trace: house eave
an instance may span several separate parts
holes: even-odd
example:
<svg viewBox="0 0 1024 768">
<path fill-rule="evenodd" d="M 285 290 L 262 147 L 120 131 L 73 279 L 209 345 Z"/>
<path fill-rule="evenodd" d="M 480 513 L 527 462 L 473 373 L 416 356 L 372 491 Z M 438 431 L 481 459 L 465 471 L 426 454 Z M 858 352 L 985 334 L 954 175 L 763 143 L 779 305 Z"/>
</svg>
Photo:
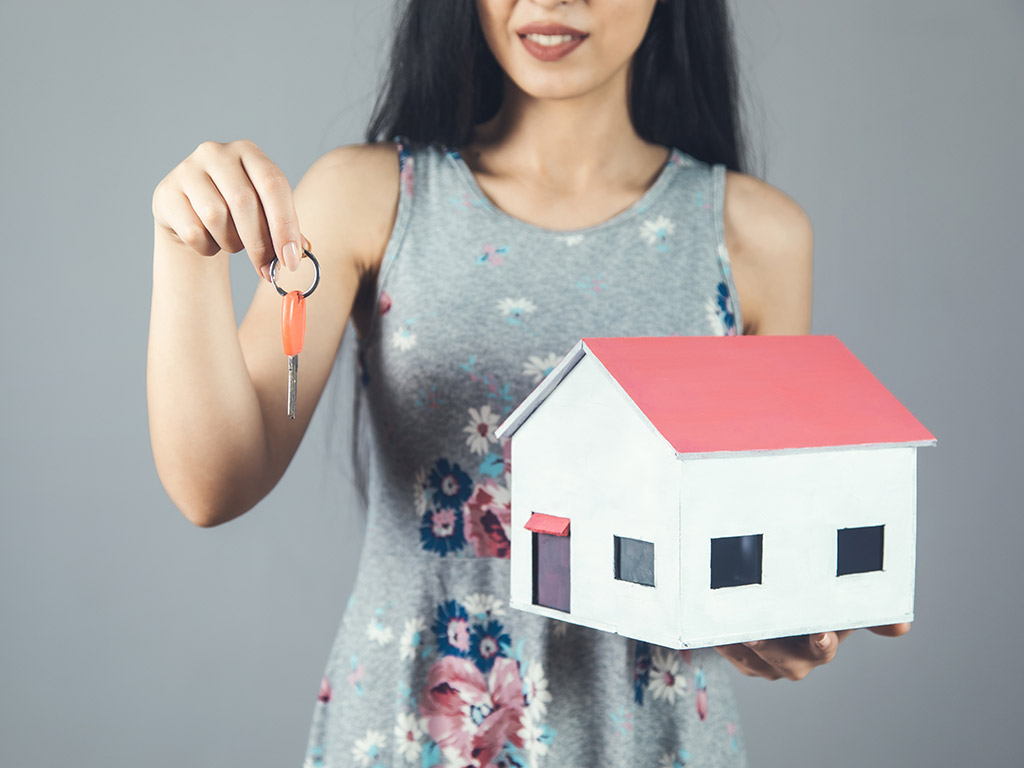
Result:
<svg viewBox="0 0 1024 768">
<path fill-rule="evenodd" d="M 586 352 L 582 339 L 566 355 L 509 416 L 505 420 L 495 431 L 495 436 L 500 439 L 511 436 L 532 414 L 584 356 Z"/>
<path fill-rule="evenodd" d="M 777 449 L 760 449 L 729 451 L 724 450 L 714 451 L 675 451 L 676 458 L 682 460 L 716 458 L 747 457 L 773 455 L 785 455 L 811 453 L 818 453 L 826 451 L 838 451 L 884 449 L 902 447 L 922 447 L 935 446 L 938 442 L 934 439 L 917 441 L 840 445 L 832 445 Z"/>
</svg>

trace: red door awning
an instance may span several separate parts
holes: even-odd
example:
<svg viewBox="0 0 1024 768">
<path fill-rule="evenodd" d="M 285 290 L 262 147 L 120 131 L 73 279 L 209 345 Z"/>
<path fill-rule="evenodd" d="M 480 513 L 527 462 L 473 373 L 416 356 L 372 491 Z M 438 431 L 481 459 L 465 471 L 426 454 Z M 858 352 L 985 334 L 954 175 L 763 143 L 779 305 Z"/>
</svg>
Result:
<svg viewBox="0 0 1024 768">
<path fill-rule="evenodd" d="M 525 526 L 526 529 L 534 532 L 550 534 L 557 536 L 567 536 L 569 532 L 570 519 L 541 513 L 532 513 L 528 521 Z"/>
</svg>

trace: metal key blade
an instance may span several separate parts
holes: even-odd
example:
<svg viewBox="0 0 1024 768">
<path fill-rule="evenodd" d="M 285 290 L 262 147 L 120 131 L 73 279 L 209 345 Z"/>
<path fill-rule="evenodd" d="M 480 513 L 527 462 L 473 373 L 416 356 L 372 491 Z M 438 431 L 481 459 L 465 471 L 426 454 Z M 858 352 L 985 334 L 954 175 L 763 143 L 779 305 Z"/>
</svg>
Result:
<svg viewBox="0 0 1024 768">
<path fill-rule="evenodd" d="M 298 355 L 291 355 L 288 359 L 288 375 L 287 398 L 287 414 L 289 418 L 294 419 L 296 414 L 297 384 Z"/>
</svg>

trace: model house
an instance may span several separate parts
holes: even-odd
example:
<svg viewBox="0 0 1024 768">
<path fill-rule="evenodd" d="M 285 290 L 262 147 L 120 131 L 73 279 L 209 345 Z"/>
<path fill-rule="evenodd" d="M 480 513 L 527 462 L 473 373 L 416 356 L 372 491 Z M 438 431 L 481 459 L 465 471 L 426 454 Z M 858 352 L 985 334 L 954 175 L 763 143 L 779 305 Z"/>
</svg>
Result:
<svg viewBox="0 0 1024 768">
<path fill-rule="evenodd" d="M 935 437 L 833 336 L 590 338 L 580 341 L 497 430 L 498 437 L 511 437 L 511 606 L 516 608 L 677 649 L 908 621 L 913 619 L 916 504 L 916 448 L 935 444 Z"/>
</svg>

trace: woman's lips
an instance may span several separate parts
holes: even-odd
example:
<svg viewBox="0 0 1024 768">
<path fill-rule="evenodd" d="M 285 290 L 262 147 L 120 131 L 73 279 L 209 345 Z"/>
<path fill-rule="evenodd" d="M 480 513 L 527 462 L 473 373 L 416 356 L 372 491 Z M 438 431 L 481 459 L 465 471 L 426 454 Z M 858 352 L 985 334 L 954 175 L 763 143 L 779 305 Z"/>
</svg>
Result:
<svg viewBox="0 0 1024 768">
<path fill-rule="evenodd" d="M 573 36 L 571 40 L 553 45 L 545 45 L 532 39 L 526 34 L 520 32 L 519 37 L 527 51 L 536 58 L 543 61 L 556 61 L 567 55 L 577 47 L 585 40 L 586 36 Z M 561 33 L 553 33 L 558 36 L 565 36 Z M 552 33 L 544 33 L 550 35 Z"/>
</svg>

